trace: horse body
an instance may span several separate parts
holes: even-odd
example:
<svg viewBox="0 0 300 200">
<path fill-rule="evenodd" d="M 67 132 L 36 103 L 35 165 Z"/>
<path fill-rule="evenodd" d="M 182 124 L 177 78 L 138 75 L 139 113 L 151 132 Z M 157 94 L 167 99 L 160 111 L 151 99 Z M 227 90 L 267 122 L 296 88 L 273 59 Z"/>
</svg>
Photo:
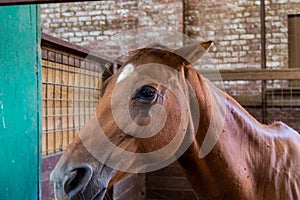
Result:
<svg viewBox="0 0 300 200">
<path fill-rule="evenodd" d="M 205 91 L 208 93 L 200 96 L 212 96 L 225 95 L 226 100 L 213 105 L 226 104 L 226 116 L 224 125 L 222 129 L 222 133 L 216 144 L 210 153 L 202 159 L 197 159 L 199 150 L 203 141 L 203 136 L 207 130 L 204 128 L 197 133 L 197 139 L 191 146 L 183 156 L 178 159 L 194 189 L 200 199 L 298 199 L 300 195 L 300 174 L 298 168 L 300 165 L 300 138 L 298 133 L 283 123 L 281 122 L 275 122 L 269 126 L 261 124 L 246 111 L 233 99 L 208 83 L 209 84 L 202 86 L 208 88 L 198 88 L 201 92 Z M 210 117 L 213 114 L 206 110 L 207 119 L 219 121 L 218 116 Z M 202 77 L 198 78 L 203 82 Z M 212 91 L 215 95 L 211 95 Z"/>
<path fill-rule="evenodd" d="M 281 122 L 276 122 L 268 126 L 260 123 L 245 111 L 237 102 L 200 75 L 195 70 L 191 65 L 179 56 L 162 49 L 143 49 L 137 51 L 119 72 L 111 77 L 105 84 L 104 93 L 101 101 L 97 108 L 95 117 L 91 120 L 81 132 L 85 134 L 96 132 L 99 127 L 98 123 L 112 143 L 128 152 L 143 153 L 152 153 L 170 144 L 175 135 L 177 130 L 182 128 L 185 132 L 176 142 L 184 141 L 185 134 L 192 132 L 191 143 L 178 160 L 194 190 L 199 199 L 300 199 L 300 171 L 296 168 L 300 167 L 300 137 L 298 133 Z M 145 138 L 137 138 L 127 134 L 121 129 L 114 120 L 111 102 L 115 85 L 130 77 L 134 77 L 134 71 L 146 63 L 158 63 L 166 65 L 174 69 L 188 82 L 195 93 L 200 116 L 197 130 L 189 120 L 194 110 L 186 109 L 187 114 L 185 119 L 179 108 L 181 104 L 176 99 L 176 95 L 166 87 L 157 83 L 145 86 L 135 92 L 134 96 L 129 98 L 129 114 L 134 122 L 140 126 L 146 126 L 152 122 L 149 118 L 150 108 L 156 104 L 162 106 L 168 114 L 165 119 L 165 125 L 158 134 Z M 51 176 L 57 199 L 102 199 L 108 184 L 116 181 L 127 174 L 98 161 L 86 148 L 83 143 L 90 143 L 94 145 L 95 149 L 106 145 L 107 142 L 98 143 L 98 147 L 92 141 L 96 139 L 88 136 L 82 143 L 82 138 L 77 137 L 63 155 Z M 129 161 L 120 163 L 129 168 L 142 161 L 133 155 Z M 204 52 L 190 51 L 184 51 L 189 53 L 188 58 L 192 60 Z M 186 102 L 191 102 L 190 94 L 182 85 L 182 90 L 186 96 Z M 212 142 L 213 146 L 207 150 L 203 148 L 207 140 Z M 177 154 L 177 149 L 170 148 L 166 154 Z M 107 160 L 118 155 L 108 151 Z M 142 78 L 136 77 L 136 81 L 147 78 L 147 74 L 143 74 Z M 178 77 L 173 75 L 169 81 L 177 81 Z M 183 119 L 187 120 L 183 126 L 179 125 Z M 156 94 L 154 102 L 152 94 Z M 208 134 L 214 135 L 207 139 Z M 154 156 L 148 158 L 155 160 Z M 127 71 L 122 75 L 122 70 Z M 123 101 L 121 95 L 119 101 Z M 174 147 L 178 148 L 175 143 Z"/>
</svg>

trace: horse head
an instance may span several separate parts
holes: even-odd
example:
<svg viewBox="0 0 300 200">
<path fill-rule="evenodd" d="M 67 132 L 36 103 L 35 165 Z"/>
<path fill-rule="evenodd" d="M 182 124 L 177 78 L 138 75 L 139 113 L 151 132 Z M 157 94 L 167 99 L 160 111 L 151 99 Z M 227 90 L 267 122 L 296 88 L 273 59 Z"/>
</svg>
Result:
<svg viewBox="0 0 300 200">
<path fill-rule="evenodd" d="M 212 42 L 207 42 L 180 48 L 172 51 L 161 45 L 156 45 L 133 51 L 127 61 L 118 72 L 111 76 L 103 83 L 101 100 L 97 106 L 95 114 L 85 126 L 63 154 L 51 175 L 51 180 L 54 190 L 56 199 L 103 199 L 106 190 L 109 186 L 129 173 L 145 172 L 158 169 L 172 162 L 186 150 L 195 135 L 199 120 L 199 104 L 200 99 L 196 98 L 192 79 L 199 80 L 197 72 L 192 70 L 191 64 L 199 59 L 209 47 Z"/>
</svg>

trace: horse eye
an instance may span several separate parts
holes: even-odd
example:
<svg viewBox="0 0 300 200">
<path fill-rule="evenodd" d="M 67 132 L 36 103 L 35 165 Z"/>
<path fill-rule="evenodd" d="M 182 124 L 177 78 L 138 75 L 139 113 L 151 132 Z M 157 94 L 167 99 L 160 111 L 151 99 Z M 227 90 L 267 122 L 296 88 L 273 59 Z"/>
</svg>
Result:
<svg viewBox="0 0 300 200">
<path fill-rule="evenodd" d="M 155 99 L 157 95 L 157 91 L 154 87 L 150 86 L 143 86 L 137 93 L 134 98 L 135 99 L 149 100 L 153 100 Z"/>
</svg>

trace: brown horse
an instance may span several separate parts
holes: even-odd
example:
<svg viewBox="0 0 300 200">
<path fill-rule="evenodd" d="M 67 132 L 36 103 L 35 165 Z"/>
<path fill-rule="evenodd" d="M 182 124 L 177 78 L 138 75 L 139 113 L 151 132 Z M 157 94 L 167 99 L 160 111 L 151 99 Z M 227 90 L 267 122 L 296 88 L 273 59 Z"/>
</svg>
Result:
<svg viewBox="0 0 300 200">
<path fill-rule="evenodd" d="M 211 83 L 196 72 L 191 63 L 200 58 L 211 43 L 200 43 L 199 47 L 194 45 L 172 51 L 162 48 L 147 48 L 136 50 L 120 70 L 109 78 L 104 84 L 102 99 L 96 109 L 96 114 L 79 133 L 79 135 L 64 153 L 51 175 L 51 180 L 54 188 L 56 199 L 103 199 L 107 187 L 111 184 L 125 176 L 128 172 L 144 172 L 158 169 L 177 159 L 199 199 L 252 199 L 256 200 L 275 199 L 300 199 L 300 136 L 296 131 L 281 122 L 275 122 L 268 126 L 260 123 L 246 112 L 236 101 L 215 87 Z M 154 77 L 157 73 L 162 74 L 160 78 Z"/>
</svg>

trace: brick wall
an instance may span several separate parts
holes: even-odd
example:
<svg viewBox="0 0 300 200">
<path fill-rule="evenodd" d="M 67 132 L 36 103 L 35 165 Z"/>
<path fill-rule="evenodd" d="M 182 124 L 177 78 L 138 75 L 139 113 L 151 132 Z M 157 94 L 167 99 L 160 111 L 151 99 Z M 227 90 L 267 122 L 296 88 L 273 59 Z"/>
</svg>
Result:
<svg viewBox="0 0 300 200">
<path fill-rule="evenodd" d="M 260 37 L 260 1 L 245 1 L 241 0 L 230 3 L 225 3 L 228 1 L 212 1 L 207 2 L 187 1 L 186 6 L 186 33 L 197 40 L 215 40 L 215 46 L 212 50 L 211 57 L 215 64 L 208 67 L 214 68 L 216 66 L 221 69 L 230 69 L 250 67 L 253 68 L 260 68 Z M 300 13 L 300 4 L 295 1 L 289 1 L 285 0 L 279 1 L 272 1 L 266 0 L 266 21 L 267 67 L 277 68 L 282 67 L 284 68 L 288 66 L 288 43 L 287 14 Z"/>
<path fill-rule="evenodd" d="M 95 45 L 95 41 L 102 41 L 107 39 L 111 36 L 123 31 L 139 28 L 148 27 L 161 27 L 168 30 L 182 31 L 182 6 L 181 1 L 177 0 L 162 1 L 158 3 L 155 1 L 124 0 L 122 1 L 117 0 L 115 1 L 84 2 L 76 3 L 46 4 L 41 6 L 41 17 L 42 31 L 51 35 L 70 42 L 87 47 L 92 47 Z"/>
<path fill-rule="evenodd" d="M 186 32 L 193 38 L 200 41 L 205 40 L 213 40 L 215 44 L 215 47 L 211 49 L 211 53 L 210 53 L 213 63 L 207 67 L 211 68 L 228 69 L 251 67 L 260 68 L 260 5 L 254 2 L 258 1 L 237 1 L 230 3 L 226 3 L 227 1 L 205 1 L 200 2 L 187 0 L 186 7 Z"/>
<path fill-rule="evenodd" d="M 254 68 L 260 68 L 260 1 L 247 1 L 241 0 L 229 2 L 225 1 L 166 0 L 160 1 L 156 0 L 148 1 L 126 0 L 116 0 L 114 1 L 108 1 L 77 3 L 52 4 L 42 5 L 42 27 L 43 31 L 59 38 L 87 47 L 91 47 L 95 45 L 95 41 L 102 41 L 117 33 L 127 30 L 145 27 L 159 27 L 169 30 L 173 30 L 185 33 L 192 38 L 198 41 L 211 40 L 215 41 L 215 45 L 211 50 L 210 54 L 211 58 L 210 63 L 205 66 L 209 68 L 232 69 L 249 67 Z M 266 7 L 267 67 L 271 67 L 275 68 L 288 66 L 288 42 L 287 15 L 290 14 L 300 13 L 300 3 L 296 0 L 265 0 Z"/>
<path fill-rule="evenodd" d="M 271 0 L 266 2 L 266 34 L 267 42 L 266 40 L 267 48 L 267 62 L 268 60 L 267 67 L 288 67 L 288 18 L 287 20 L 288 15 L 293 14 L 300 13 L 300 2 L 296 0 L 281 0 L 279 1 Z"/>
</svg>

